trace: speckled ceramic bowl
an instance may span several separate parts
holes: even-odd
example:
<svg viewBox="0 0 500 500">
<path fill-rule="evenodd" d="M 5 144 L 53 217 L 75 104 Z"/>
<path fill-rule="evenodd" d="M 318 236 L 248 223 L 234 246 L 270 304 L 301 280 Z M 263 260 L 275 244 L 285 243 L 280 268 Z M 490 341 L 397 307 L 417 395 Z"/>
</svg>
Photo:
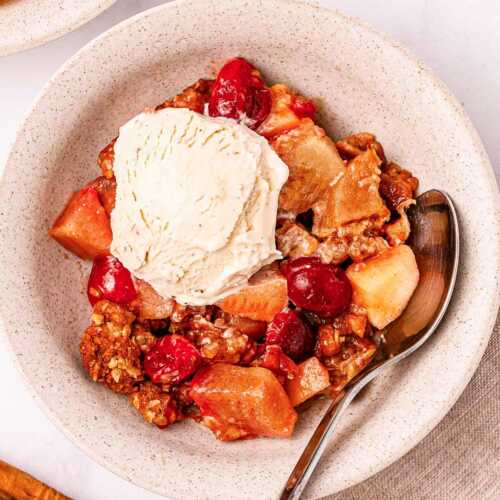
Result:
<svg viewBox="0 0 500 500">
<path fill-rule="evenodd" d="M 0 56 L 7 55 L 38 46 L 57 38 L 76 29 L 93 18 L 112 5 L 117 0 L 0 0 Z"/>
<path fill-rule="evenodd" d="M 334 136 L 366 130 L 376 133 L 390 158 L 413 170 L 421 180 L 421 189 L 443 188 L 454 198 L 459 211 L 463 237 L 461 269 L 454 299 L 444 325 L 424 349 L 379 380 L 351 408 L 306 493 L 310 497 L 324 496 L 363 480 L 402 456 L 422 439 L 450 409 L 470 379 L 485 349 L 497 310 L 499 263 L 497 191 L 491 168 L 479 138 L 459 104 L 430 72 L 404 49 L 367 26 L 340 13 L 300 2 L 280 0 L 186 0 L 152 9 L 113 28 L 80 51 L 49 81 L 20 130 L 8 160 L 0 201 L 1 263 L 0 284 L 5 292 L 1 304 L 6 336 L 29 386 L 46 411 L 65 433 L 95 460 L 133 482 L 173 498 L 275 498 L 317 422 L 323 407 L 319 402 L 303 415 L 292 440 L 252 440 L 222 445 L 207 430 L 189 421 L 161 431 L 145 423 L 125 399 L 88 380 L 79 361 L 78 343 L 91 313 L 83 290 L 88 267 L 66 253 L 48 237 L 46 231 L 72 191 L 97 175 L 96 154 L 117 132 L 119 126 L 147 106 L 153 106 L 206 73 L 208 62 L 242 54 L 262 68 L 268 81 L 281 81 L 319 100 L 322 122 Z"/>
</svg>

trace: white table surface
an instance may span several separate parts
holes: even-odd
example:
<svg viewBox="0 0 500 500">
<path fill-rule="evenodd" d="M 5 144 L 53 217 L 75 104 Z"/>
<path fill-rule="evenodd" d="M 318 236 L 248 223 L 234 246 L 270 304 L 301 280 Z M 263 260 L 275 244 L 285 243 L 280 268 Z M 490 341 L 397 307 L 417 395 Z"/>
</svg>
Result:
<svg viewBox="0 0 500 500">
<path fill-rule="evenodd" d="M 445 81 L 463 104 L 479 132 L 490 156 L 498 180 L 500 176 L 500 24 L 500 1 L 494 0 L 323 0 L 322 4 L 334 6 L 349 14 L 360 17 L 407 45 Z M 73 498 L 91 500 L 115 499 L 126 500 L 138 499 L 151 500 L 161 498 L 121 479 L 89 459 L 52 424 L 31 398 L 9 356 L 0 343 L 0 376 L 2 391 L 0 399 L 0 458 L 27 471 Z M 161 4 L 164 0 L 119 0 L 112 8 L 77 31 L 42 47 L 0 59 L 0 171 L 2 171 L 8 148 L 25 113 L 29 110 L 31 103 L 46 81 L 63 62 L 94 37 L 121 21 L 147 8 Z"/>
</svg>

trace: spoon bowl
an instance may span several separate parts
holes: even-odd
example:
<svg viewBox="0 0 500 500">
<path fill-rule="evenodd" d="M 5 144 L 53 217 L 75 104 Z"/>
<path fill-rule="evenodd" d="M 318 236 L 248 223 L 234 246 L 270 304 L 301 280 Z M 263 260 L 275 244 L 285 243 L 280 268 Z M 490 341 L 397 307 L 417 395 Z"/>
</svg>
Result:
<svg viewBox="0 0 500 500">
<path fill-rule="evenodd" d="M 457 214 L 452 201 L 445 193 L 437 190 L 430 190 L 419 196 L 414 205 L 409 208 L 407 213 L 411 228 L 411 236 L 407 243 L 411 246 L 415 255 L 420 274 L 419 283 L 402 315 L 381 332 L 381 342 L 376 356 L 370 366 L 350 382 L 345 390 L 344 398 L 338 404 L 338 399 L 331 403 L 292 472 L 281 495 L 281 500 L 299 498 L 318 463 L 345 410 L 364 387 L 389 367 L 393 366 L 413 353 L 431 337 L 442 320 L 450 302 L 457 276 L 459 257 L 459 230 Z"/>
</svg>

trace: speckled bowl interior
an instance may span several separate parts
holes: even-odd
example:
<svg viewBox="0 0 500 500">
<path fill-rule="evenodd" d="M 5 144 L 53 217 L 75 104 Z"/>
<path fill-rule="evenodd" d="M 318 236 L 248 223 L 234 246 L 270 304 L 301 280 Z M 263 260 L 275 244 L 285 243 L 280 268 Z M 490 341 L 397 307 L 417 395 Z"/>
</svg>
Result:
<svg viewBox="0 0 500 500">
<path fill-rule="evenodd" d="M 319 418 L 323 405 L 320 401 L 303 414 L 292 440 L 259 439 L 222 445 L 207 430 L 189 421 L 161 431 L 145 423 L 125 399 L 88 380 L 80 364 L 78 346 L 81 333 L 89 322 L 90 311 L 84 292 L 88 266 L 67 253 L 47 237 L 47 230 L 71 192 L 98 175 L 95 159 L 100 149 L 116 135 L 119 125 L 148 106 L 152 106 L 208 73 L 209 62 L 242 54 L 261 68 L 269 82 L 284 82 L 320 103 L 320 120 L 333 136 L 359 131 L 375 132 L 390 158 L 418 174 L 422 190 L 433 187 L 445 189 L 457 203 L 463 235 L 461 267 L 457 288 L 447 319 L 431 342 L 416 355 L 374 383 L 350 409 L 305 495 L 318 498 L 363 480 L 403 455 L 429 432 L 447 412 L 469 380 L 486 346 L 497 309 L 498 217 L 494 176 L 480 141 L 458 103 L 432 75 L 406 51 L 362 23 L 314 5 L 284 0 L 186 0 L 152 9 L 117 26 L 82 49 L 49 81 L 20 130 L 8 160 L 0 200 L 1 289 L 8 290 L 1 302 L 4 329 L 19 366 L 33 392 L 52 419 L 95 460 L 133 482 L 173 498 L 275 498 Z"/>
<path fill-rule="evenodd" d="M 92 19 L 113 4 L 117 0 L 0 0 L 0 56 L 10 54 L 38 46 L 72 31 Z"/>
</svg>

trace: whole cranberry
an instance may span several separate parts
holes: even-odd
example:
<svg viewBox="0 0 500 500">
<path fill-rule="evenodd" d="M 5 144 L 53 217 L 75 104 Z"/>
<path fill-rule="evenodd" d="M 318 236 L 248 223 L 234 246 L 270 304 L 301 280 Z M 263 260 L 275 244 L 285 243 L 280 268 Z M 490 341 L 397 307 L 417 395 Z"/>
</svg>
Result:
<svg viewBox="0 0 500 500">
<path fill-rule="evenodd" d="M 218 74 L 212 90 L 208 108 L 209 116 L 220 116 L 243 121 L 250 128 L 255 129 L 264 121 L 271 111 L 271 95 L 269 89 L 265 88 L 264 84 L 257 70 L 243 58 L 233 58 L 223 66 Z"/>
<path fill-rule="evenodd" d="M 312 332 L 296 311 L 289 309 L 285 309 L 276 315 L 268 326 L 265 341 L 266 345 L 279 345 L 285 354 L 295 361 L 299 361 L 312 352 L 314 344 Z"/>
<path fill-rule="evenodd" d="M 303 257 L 284 264 L 282 270 L 287 279 L 289 297 L 295 305 L 306 310 L 311 311 L 322 317 L 329 318 L 335 317 L 345 311 L 350 304 L 352 295 L 352 288 L 349 280 L 343 270 L 335 265 L 323 263 L 318 257 Z"/>
<path fill-rule="evenodd" d="M 187 339 L 183 336 L 174 334 L 163 337 L 157 340 L 145 355 L 144 364 L 144 371 L 151 379 L 155 383 L 171 384 L 180 382 L 190 376 L 197 370 L 201 363 L 202 359 L 200 354 L 196 347 Z"/>
<path fill-rule="evenodd" d="M 99 256 L 94 259 L 93 266 L 89 278 L 87 290 L 88 298 L 92 306 L 100 300 L 105 299 L 118 304 L 125 305 L 133 301 L 137 296 L 137 292 L 133 277 L 129 271 L 122 265 L 120 261 L 111 255 Z"/>
</svg>

